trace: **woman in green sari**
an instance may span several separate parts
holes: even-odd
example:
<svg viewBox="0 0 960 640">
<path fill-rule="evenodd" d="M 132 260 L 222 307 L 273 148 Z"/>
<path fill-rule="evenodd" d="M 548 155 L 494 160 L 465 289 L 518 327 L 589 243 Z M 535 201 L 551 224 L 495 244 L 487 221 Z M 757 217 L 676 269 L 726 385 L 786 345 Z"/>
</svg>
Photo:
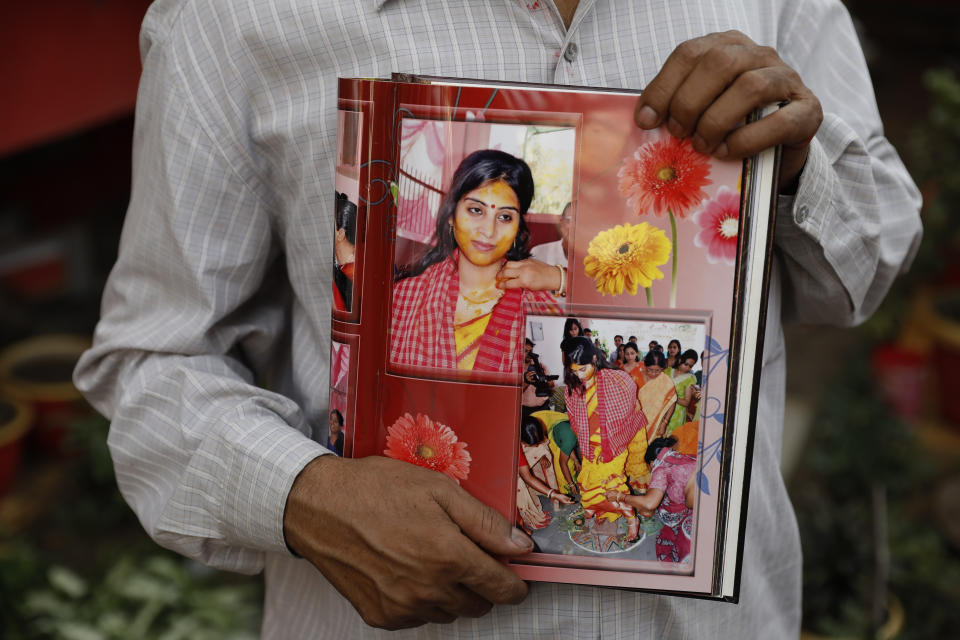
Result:
<svg viewBox="0 0 960 640">
<path fill-rule="evenodd" d="M 692 371 L 698 360 L 696 350 L 689 349 L 677 358 L 677 365 L 673 368 L 668 368 L 665 373 L 669 374 L 673 381 L 677 392 L 677 404 L 667 426 L 666 433 L 668 435 L 687 421 L 686 413 L 688 405 L 697 397 L 696 378 Z"/>
</svg>

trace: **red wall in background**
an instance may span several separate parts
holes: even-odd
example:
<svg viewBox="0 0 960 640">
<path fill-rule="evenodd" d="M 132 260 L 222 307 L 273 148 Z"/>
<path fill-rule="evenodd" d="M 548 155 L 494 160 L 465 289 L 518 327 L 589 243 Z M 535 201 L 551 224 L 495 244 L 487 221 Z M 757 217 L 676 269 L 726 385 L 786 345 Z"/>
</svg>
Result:
<svg viewBox="0 0 960 640">
<path fill-rule="evenodd" d="M 5 2 L 0 14 L 0 111 L 0 157 L 104 122 L 130 112 L 133 108 L 140 71 L 138 36 L 140 25 L 149 2 L 145 0 L 47 0 L 39 3 Z"/>
</svg>

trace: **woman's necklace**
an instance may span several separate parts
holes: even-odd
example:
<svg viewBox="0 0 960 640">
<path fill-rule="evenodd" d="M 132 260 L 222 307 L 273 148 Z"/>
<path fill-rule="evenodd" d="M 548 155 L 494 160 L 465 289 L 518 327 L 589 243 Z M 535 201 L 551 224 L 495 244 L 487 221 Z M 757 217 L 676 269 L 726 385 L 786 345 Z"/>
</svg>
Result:
<svg viewBox="0 0 960 640">
<path fill-rule="evenodd" d="M 486 314 L 490 312 L 505 292 L 497 287 L 495 283 L 487 287 L 480 289 L 474 289 L 466 292 L 458 291 L 458 300 L 455 318 L 455 322 L 459 324 Z"/>
<path fill-rule="evenodd" d="M 497 288 L 495 284 L 482 289 L 475 289 L 470 291 L 469 294 L 460 290 L 459 295 L 467 302 L 474 305 L 483 305 L 493 300 L 497 300 L 504 295 L 504 290 Z"/>
</svg>

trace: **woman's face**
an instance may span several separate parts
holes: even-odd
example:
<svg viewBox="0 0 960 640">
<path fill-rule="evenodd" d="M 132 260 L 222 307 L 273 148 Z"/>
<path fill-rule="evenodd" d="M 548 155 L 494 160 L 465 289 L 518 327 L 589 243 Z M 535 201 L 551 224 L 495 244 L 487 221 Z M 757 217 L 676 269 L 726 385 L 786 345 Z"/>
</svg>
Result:
<svg viewBox="0 0 960 640">
<path fill-rule="evenodd" d="M 673 342 L 668 345 L 668 357 L 675 357 L 678 355 L 680 348 L 678 344 Z"/>
<path fill-rule="evenodd" d="M 331 412 L 329 418 L 329 428 L 330 434 L 334 436 L 338 434 L 341 429 L 339 421 L 337 417 L 336 413 Z"/>
<path fill-rule="evenodd" d="M 663 369 L 657 365 L 653 365 L 651 366 L 646 367 L 647 378 L 652 379 L 658 377 L 662 373 Z"/>
<path fill-rule="evenodd" d="M 638 353 L 631 347 L 625 347 L 623 351 L 626 362 L 637 362 Z"/>
<path fill-rule="evenodd" d="M 486 266 L 499 263 L 510 249 L 518 233 L 520 218 L 519 202 L 516 194 L 506 182 L 499 180 L 484 184 L 464 195 L 457 204 L 453 222 L 454 236 L 461 252 L 473 265 Z"/>
<path fill-rule="evenodd" d="M 689 373 L 692 369 L 695 364 L 691 358 L 687 358 L 678 364 L 677 367 L 678 371 L 682 373 Z"/>
<path fill-rule="evenodd" d="M 580 333 L 579 327 L 575 324 L 571 324 L 569 329 L 568 332 L 569 337 L 578 337 Z"/>
<path fill-rule="evenodd" d="M 595 366 L 592 364 L 584 364 L 582 365 L 574 363 L 570 365 L 571 371 L 582 380 L 585 384 L 588 380 L 592 379 L 595 374 Z"/>
</svg>

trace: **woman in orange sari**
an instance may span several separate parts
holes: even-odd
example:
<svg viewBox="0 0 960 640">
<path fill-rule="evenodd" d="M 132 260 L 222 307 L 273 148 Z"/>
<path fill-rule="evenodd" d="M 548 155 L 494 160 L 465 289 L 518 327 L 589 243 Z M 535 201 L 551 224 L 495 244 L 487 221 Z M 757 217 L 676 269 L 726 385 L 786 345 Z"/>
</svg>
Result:
<svg viewBox="0 0 960 640">
<path fill-rule="evenodd" d="M 459 165 L 438 211 L 433 245 L 409 275 L 394 284 L 391 324 L 390 360 L 395 364 L 466 371 L 519 372 L 524 329 L 523 304 L 532 302 L 545 309 L 557 310 L 554 295 L 563 296 L 566 288 L 566 271 L 562 266 L 550 265 L 529 258 L 527 243 L 530 234 L 524 218 L 533 196 L 534 186 L 531 170 L 523 160 L 501 151 L 487 149 L 471 153 Z"/>
<path fill-rule="evenodd" d="M 637 343 L 629 342 L 622 345 L 623 357 L 620 369 L 621 368 L 629 374 L 639 389 L 645 384 L 646 380 L 644 377 L 644 366 L 639 357 L 639 349 Z"/>
</svg>

